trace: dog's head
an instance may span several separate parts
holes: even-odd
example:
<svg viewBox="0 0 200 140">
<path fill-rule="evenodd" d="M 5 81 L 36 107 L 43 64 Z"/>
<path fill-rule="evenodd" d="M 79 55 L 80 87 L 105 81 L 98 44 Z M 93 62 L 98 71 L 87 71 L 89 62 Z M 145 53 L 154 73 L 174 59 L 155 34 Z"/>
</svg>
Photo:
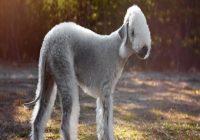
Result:
<svg viewBox="0 0 200 140">
<path fill-rule="evenodd" d="M 125 57 L 126 57 L 134 52 L 141 58 L 145 59 L 149 56 L 151 48 L 151 37 L 149 29 L 147 24 L 146 19 L 143 13 L 139 7 L 135 5 L 131 6 L 133 7 L 128 8 L 127 12 L 125 16 L 123 25 L 122 26 L 119 30 L 119 35 L 122 40 L 122 43 L 120 47 L 120 56 Z"/>
</svg>

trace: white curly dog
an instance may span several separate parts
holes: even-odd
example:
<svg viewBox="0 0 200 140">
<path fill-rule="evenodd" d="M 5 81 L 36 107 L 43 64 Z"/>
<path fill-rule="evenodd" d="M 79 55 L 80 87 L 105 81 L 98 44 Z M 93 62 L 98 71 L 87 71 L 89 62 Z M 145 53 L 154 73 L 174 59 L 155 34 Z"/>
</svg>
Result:
<svg viewBox="0 0 200 140">
<path fill-rule="evenodd" d="M 42 140 L 46 123 L 51 113 L 57 93 L 60 97 L 62 113 L 61 131 L 63 140 L 77 140 L 77 128 L 80 108 L 79 101 L 78 86 L 82 88 L 88 94 L 97 99 L 96 103 L 97 105 L 96 113 L 97 131 L 98 140 L 114 140 L 113 131 L 113 95 L 116 84 L 121 75 L 124 66 L 129 57 L 133 54 L 135 54 L 144 59 L 148 58 L 151 48 L 151 38 L 149 29 L 144 14 L 138 6 L 134 5 L 128 9 L 124 19 L 123 25 L 117 30 L 108 35 L 100 35 L 90 30 L 71 22 L 62 23 L 52 28 L 47 34 L 44 39 L 40 53 L 39 66 L 39 77 L 35 100 L 27 104 L 35 104 L 32 116 L 32 125 L 31 140 Z"/>
</svg>

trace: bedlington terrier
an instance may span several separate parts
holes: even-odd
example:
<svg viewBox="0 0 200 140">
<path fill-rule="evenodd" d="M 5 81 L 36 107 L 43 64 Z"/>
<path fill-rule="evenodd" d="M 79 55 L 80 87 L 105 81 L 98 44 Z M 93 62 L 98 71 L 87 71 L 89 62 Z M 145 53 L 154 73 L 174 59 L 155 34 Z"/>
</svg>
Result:
<svg viewBox="0 0 200 140">
<path fill-rule="evenodd" d="M 39 68 L 39 77 L 35 100 L 29 103 L 29 105 L 36 103 L 32 115 L 32 125 L 31 140 L 39 140 L 43 139 L 43 135 L 46 123 L 51 113 L 52 107 L 53 107 L 57 92 L 60 97 L 62 114 L 61 123 L 61 130 L 62 138 L 66 140 L 77 140 L 77 129 L 80 109 L 79 100 L 78 87 L 82 88 L 84 92 L 85 92 L 97 99 L 96 102 L 97 105 L 96 110 L 97 134 L 98 140 L 114 140 L 113 131 L 113 95 L 116 84 L 121 75 L 124 66 L 128 59 L 132 54 L 136 54 L 141 58 L 145 59 L 149 56 L 151 48 L 151 38 L 149 29 L 144 14 L 138 6 L 134 5 L 128 9 L 124 19 L 123 25 L 118 29 L 109 35 L 100 35 L 90 30 L 71 22 L 63 23 L 57 25 L 50 30 L 45 37 L 40 51 Z"/>
</svg>

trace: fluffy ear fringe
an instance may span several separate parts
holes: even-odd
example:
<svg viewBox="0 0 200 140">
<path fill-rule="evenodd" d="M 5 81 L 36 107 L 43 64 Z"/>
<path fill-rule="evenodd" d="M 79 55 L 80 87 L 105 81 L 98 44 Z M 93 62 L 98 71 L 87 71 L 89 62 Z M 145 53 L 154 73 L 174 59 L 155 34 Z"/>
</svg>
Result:
<svg viewBox="0 0 200 140">
<path fill-rule="evenodd" d="M 129 50 L 130 51 L 128 47 L 127 48 L 128 34 L 128 22 L 127 22 L 122 25 L 123 26 L 119 29 L 119 33 L 118 31 L 120 37 L 122 41 L 121 46 L 120 44 L 119 54 L 122 58 L 126 58 L 129 54 Z"/>
<path fill-rule="evenodd" d="M 128 22 L 127 22 L 121 26 L 118 32 L 120 37 L 123 41 L 126 40 L 127 40 L 128 32 Z"/>
</svg>

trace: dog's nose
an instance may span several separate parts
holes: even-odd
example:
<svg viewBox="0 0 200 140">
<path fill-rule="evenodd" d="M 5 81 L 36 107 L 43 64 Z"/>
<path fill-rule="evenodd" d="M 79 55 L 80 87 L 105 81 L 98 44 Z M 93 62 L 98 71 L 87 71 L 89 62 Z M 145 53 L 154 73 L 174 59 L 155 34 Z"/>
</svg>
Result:
<svg viewBox="0 0 200 140">
<path fill-rule="evenodd" d="M 146 55 L 148 51 L 148 47 L 146 45 L 141 49 L 140 50 L 138 54 L 141 58 L 144 58 Z"/>
</svg>

